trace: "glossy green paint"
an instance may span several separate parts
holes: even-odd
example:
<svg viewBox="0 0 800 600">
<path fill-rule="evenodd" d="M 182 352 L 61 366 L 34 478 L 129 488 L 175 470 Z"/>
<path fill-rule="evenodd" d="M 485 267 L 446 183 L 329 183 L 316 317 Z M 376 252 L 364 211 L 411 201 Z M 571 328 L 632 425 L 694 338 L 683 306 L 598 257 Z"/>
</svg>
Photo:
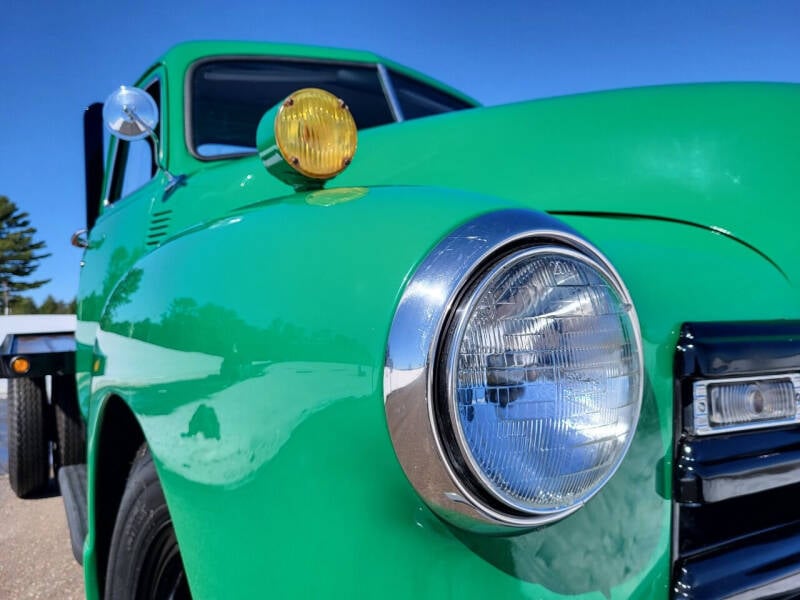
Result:
<svg viewBox="0 0 800 600">
<path fill-rule="evenodd" d="M 110 135 L 106 171 L 102 187 L 103 191 L 99 219 L 90 233 L 89 246 L 84 255 L 84 261 L 88 259 L 91 263 L 89 268 L 82 268 L 79 283 L 78 297 L 80 301 L 78 307 L 76 335 L 77 348 L 76 361 L 76 376 L 79 404 L 84 418 L 88 419 L 92 365 L 94 360 L 93 347 L 97 332 L 97 324 L 111 292 L 137 259 L 148 250 L 148 237 L 152 219 L 167 209 L 159 204 L 169 179 L 161 172 L 151 181 L 122 200 L 109 203 L 111 178 L 110 167 L 118 145 L 117 139 Z M 166 68 L 162 65 L 154 65 L 140 78 L 139 83 L 144 88 L 156 79 L 161 81 L 159 98 L 155 100 L 162 107 L 168 106 L 170 97 L 166 80 Z M 162 109 L 160 115 L 160 141 L 162 145 L 160 160 L 165 163 L 164 147 L 169 143 L 171 122 L 167 112 Z"/>
<path fill-rule="evenodd" d="M 201 164 L 183 147 L 183 73 L 195 58 L 208 54 L 289 53 L 269 45 L 181 46 L 165 56 L 169 101 L 164 111 L 169 169 L 190 174 L 187 184 L 164 201 L 162 176 L 104 213 L 92 233 L 81 282 L 78 362 L 89 416 L 90 488 L 95 480 L 96 442 L 107 398 L 118 395 L 132 408 L 150 444 L 167 497 L 195 597 L 325 596 L 598 598 L 666 596 L 669 579 L 673 353 L 679 327 L 684 321 L 800 318 L 796 238 L 784 234 L 797 212 L 798 86 L 690 86 L 613 92 L 471 111 L 363 131 L 353 166 L 324 191 L 296 194 L 266 173 L 256 157 Z M 579 512 L 550 527 L 513 536 L 481 536 L 450 529 L 431 514 L 405 479 L 388 438 L 381 399 L 385 344 L 396 303 L 410 274 L 439 239 L 468 219 L 492 210 L 523 206 L 533 210 L 623 213 L 639 216 L 561 216 L 611 258 L 631 292 L 641 322 L 647 375 L 641 420 L 628 456 L 608 485 Z M 96 598 L 94 540 L 91 519 L 86 551 L 87 594 Z M 146 246 L 145 233 L 166 209 L 172 212 L 159 244 Z M 373 61 L 375 56 L 344 52 L 328 58 Z M 93 378 L 89 372 L 95 357 L 103 367 Z M 756 246 L 775 264 L 741 242 Z"/>
<path fill-rule="evenodd" d="M 800 278 L 800 240 L 788 215 L 797 215 L 800 191 L 800 84 L 718 84 L 658 87 L 604 92 L 469 111 L 364 132 L 354 165 L 337 180 L 341 186 L 356 183 L 438 185 L 518 200 L 547 211 L 597 211 L 657 216 L 684 220 L 725 231 L 750 243 L 776 261 L 795 279 Z"/>
</svg>

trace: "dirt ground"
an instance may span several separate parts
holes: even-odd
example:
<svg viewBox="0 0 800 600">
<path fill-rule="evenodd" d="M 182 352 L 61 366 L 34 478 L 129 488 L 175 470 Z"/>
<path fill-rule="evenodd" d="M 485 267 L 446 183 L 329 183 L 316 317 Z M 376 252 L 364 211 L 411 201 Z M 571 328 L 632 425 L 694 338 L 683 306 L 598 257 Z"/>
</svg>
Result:
<svg viewBox="0 0 800 600">
<path fill-rule="evenodd" d="M 35 599 L 53 599 L 76 600 L 84 598 L 83 570 L 73 558 L 62 500 L 55 489 L 41 498 L 25 500 L 18 499 L 10 488 L 7 475 L 0 475 L 0 600 Z"/>
</svg>

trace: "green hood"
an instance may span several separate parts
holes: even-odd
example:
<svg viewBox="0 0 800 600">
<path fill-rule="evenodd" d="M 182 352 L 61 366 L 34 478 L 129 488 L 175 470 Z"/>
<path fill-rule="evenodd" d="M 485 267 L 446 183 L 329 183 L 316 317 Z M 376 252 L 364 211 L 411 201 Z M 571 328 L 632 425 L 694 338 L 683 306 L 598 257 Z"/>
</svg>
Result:
<svg viewBox="0 0 800 600">
<path fill-rule="evenodd" d="M 353 166 L 336 181 L 336 185 L 425 184 L 482 192 L 553 213 L 595 213 L 645 216 L 687 222 L 727 234 L 757 249 L 781 268 L 792 281 L 800 281 L 800 264 L 797 260 L 799 243 L 795 230 L 800 181 L 800 84 L 714 84 L 642 88 L 573 96 L 469 111 L 387 126 L 363 132 Z"/>
</svg>

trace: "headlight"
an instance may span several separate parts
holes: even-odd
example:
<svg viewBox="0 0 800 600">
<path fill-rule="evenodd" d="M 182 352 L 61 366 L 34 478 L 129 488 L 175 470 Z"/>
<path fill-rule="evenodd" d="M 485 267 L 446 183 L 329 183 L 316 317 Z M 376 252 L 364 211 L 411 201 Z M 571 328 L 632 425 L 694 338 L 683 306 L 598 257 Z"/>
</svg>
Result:
<svg viewBox="0 0 800 600">
<path fill-rule="evenodd" d="M 474 283 L 466 294 L 446 345 L 445 382 L 447 406 L 441 415 L 455 434 L 456 448 L 473 475 L 498 500 L 511 508 L 530 513 L 560 511 L 586 499 L 603 483 L 619 463 L 629 443 L 638 418 L 641 374 L 630 304 L 602 266 L 587 257 L 566 248 L 548 246 L 518 251 L 496 263 Z"/>
<path fill-rule="evenodd" d="M 532 526 L 558 519 L 577 509 L 606 483 L 623 459 L 635 431 L 641 405 L 643 376 L 641 344 L 636 316 L 629 295 L 609 262 L 587 243 L 550 217 L 522 211 L 505 211 L 478 218 L 446 238 L 417 271 L 401 301 L 390 336 L 385 381 L 387 419 L 397 454 L 413 485 L 433 509 L 456 524 L 473 529 L 488 525 Z M 428 331 L 417 345 L 410 336 Z M 424 408 L 428 423 L 416 415 Z"/>
</svg>

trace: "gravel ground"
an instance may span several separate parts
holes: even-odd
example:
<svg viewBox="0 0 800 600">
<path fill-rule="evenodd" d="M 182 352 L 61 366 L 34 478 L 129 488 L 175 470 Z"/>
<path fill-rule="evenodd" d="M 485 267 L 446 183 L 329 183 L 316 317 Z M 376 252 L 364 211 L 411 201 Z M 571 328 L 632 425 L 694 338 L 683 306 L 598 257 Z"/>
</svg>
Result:
<svg viewBox="0 0 800 600">
<path fill-rule="evenodd" d="M 54 488 L 47 497 L 25 500 L 18 499 L 10 488 L 7 475 L 1 475 L 0 480 L 0 599 L 53 599 L 76 600 L 84 597 L 83 571 L 72 555 L 65 514 L 61 498 Z"/>
</svg>

